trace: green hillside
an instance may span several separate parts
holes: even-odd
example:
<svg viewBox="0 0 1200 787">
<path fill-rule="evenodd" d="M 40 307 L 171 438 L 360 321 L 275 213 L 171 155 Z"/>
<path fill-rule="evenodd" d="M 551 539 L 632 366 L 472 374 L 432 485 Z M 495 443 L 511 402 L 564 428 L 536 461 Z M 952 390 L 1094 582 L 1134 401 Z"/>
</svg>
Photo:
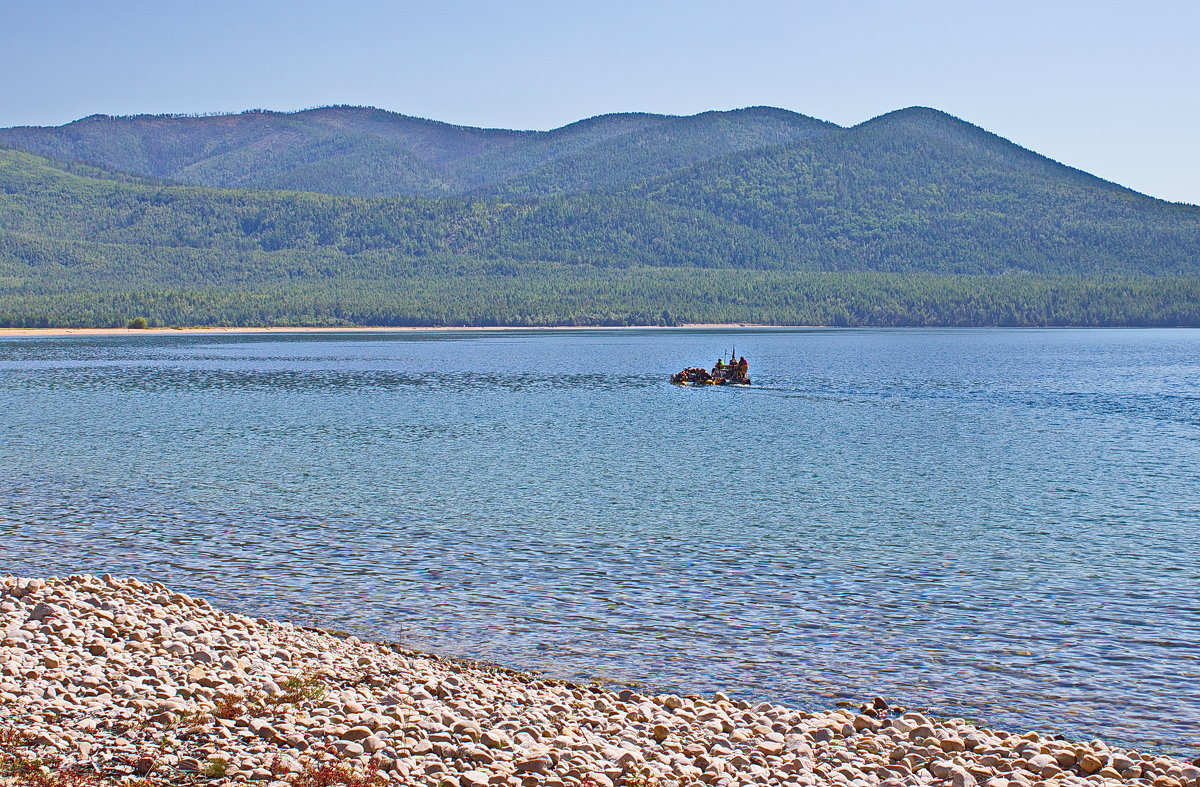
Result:
<svg viewBox="0 0 1200 787">
<path fill-rule="evenodd" d="M 914 108 L 885 115 L 852 128 L 801 143 L 726 157 L 658 178 L 632 191 L 657 203 L 700 209 L 752 228 L 817 269 L 978 273 L 1027 272 L 1077 275 L 1200 274 L 1200 208 L 1158 201 L 1045 158 L 935 109 Z"/>
<path fill-rule="evenodd" d="M 57 158 L 75 160 L 190 184 L 230 187 L 295 189 L 370 196 L 397 194 L 441 195 L 455 191 L 445 171 L 448 163 L 510 143 L 522 133 L 463 128 L 364 108 L 330 108 L 299 113 L 248 112 L 235 115 L 204 117 L 150 116 L 116 117 L 94 115 L 57 128 L 20 127 L 0 130 L 0 144 Z"/>
<path fill-rule="evenodd" d="M 845 130 L 772 109 L 682 117 L 619 115 L 583 121 L 570 137 L 608 167 L 568 163 L 566 136 L 502 152 L 525 133 L 470 130 L 425 156 L 450 161 L 465 149 L 500 177 L 470 196 L 363 198 L 316 193 L 181 186 L 101 167 L 0 148 L 0 325 L 115 325 L 141 313 L 157 324 L 619 324 L 714 322 L 865 325 L 1200 325 L 1200 208 L 1158 201 L 1050 161 L 969 124 L 933 110 L 911 108 Z M 636 137 L 620 171 L 621 146 Z M 745 150 L 751 139 L 774 141 Z M 709 156 L 721 144 L 734 151 Z"/>
<path fill-rule="evenodd" d="M 362 107 L 329 107 L 292 113 L 254 111 L 233 115 L 202 117 L 158 116 L 93 116 L 56 128 L 24 127 L 0 129 L 0 144 L 50 157 L 78 161 L 186 184 L 230 188 L 302 190 L 350 196 L 448 196 L 476 192 L 497 195 L 540 195 L 592 190 L 636 182 L 681 166 L 735 152 L 798 139 L 838 128 L 831 124 L 779 109 L 757 108 L 679 117 L 634 113 L 599 116 L 547 132 L 468 128 Z"/>
<path fill-rule="evenodd" d="M 472 193 L 510 198 L 536 197 L 611 190 L 697 163 L 719 159 L 729 154 L 799 141 L 836 131 L 838 126 L 802 115 L 773 108 L 758 107 L 728 112 L 708 112 L 688 117 L 649 116 L 647 125 L 635 131 L 588 139 L 586 145 L 577 143 L 578 126 L 624 117 L 619 115 L 592 119 L 547 133 L 543 138 L 524 143 L 522 151 L 506 150 L 502 154 L 510 163 L 502 168 L 492 166 L 498 154 L 481 157 L 470 165 L 488 174 L 488 181 L 477 181 Z M 554 155 L 545 156 L 544 148 L 554 149 Z"/>
</svg>

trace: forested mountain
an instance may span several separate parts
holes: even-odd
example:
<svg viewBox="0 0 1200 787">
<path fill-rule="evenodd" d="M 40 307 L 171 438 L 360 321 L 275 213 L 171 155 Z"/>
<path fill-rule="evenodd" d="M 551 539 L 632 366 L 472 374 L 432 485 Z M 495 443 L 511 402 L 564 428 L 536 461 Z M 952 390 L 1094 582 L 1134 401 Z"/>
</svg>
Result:
<svg viewBox="0 0 1200 787">
<path fill-rule="evenodd" d="M 758 109 L 690 116 L 609 115 L 543 133 L 464 129 L 370 110 L 319 109 L 323 130 L 362 162 L 362 182 L 404 171 L 417 194 L 370 198 L 292 191 L 205 188 L 168 183 L 201 162 L 255 161 L 241 175 L 288 160 L 270 176 L 296 176 L 296 150 L 335 173 L 346 173 L 299 142 L 272 159 L 261 135 L 306 113 L 168 119 L 228 122 L 228 159 L 217 142 L 190 165 L 197 142 L 159 135 L 153 152 L 133 144 L 121 119 L 83 122 L 120 128 L 100 165 L 0 149 L 0 325 L 116 324 L 142 313 L 158 324 L 607 324 L 712 321 L 899 325 L 1044 324 L 1200 325 L 1200 207 L 1161 202 L 1054 162 L 944 113 L 914 107 L 844 129 L 780 110 Z M 364 142 L 402 146 L 412 170 Z M 456 196 L 420 196 L 451 172 Z M 85 135 L 90 150 L 104 149 L 105 135 L 91 128 Z M 119 156 L 140 150 L 140 164 L 123 173 Z M 344 137 L 329 131 L 337 117 L 354 131 Z M 394 126 L 389 135 L 362 130 L 372 124 Z"/>
<path fill-rule="evenodd" d="M 1200 208 L 1155 200 L 1048 159 L 947 114 L 923 107 L 894 112 L 845 130 L 795 144 L 750 152 L 696 165 L 646 183 L 632 192 L 658 203 L 700 209 L 760 232 L 814 269 L 986 273 L 1015 271 L 1083 275 L 1112 273 L 1200 275 Z"/>
<path fill-rule="evenodd" d="M 687 117 L 644 116 L 644 127 L 626 133 L 590 134 L 582 145 L 583 127 L 603 124 L 603 128 L 629 116 L 611 115 L 580 122 L 551 132 L 524 145 L 521 151 L 506 152 L 504 168 L 493 165 L 494 154 L 482 157 L 471 165 L 482 173 L 510 173 L 475 184 L 473 193 L 505 197 L 542 196 L 598 191 L 635 183 L 692 164 L 721 158 L 727 154 L 808 139 L 840 129 L 833 124 L 783 110 L 763 107 L 724 112 L 709 112 Z"/>
<path fill-rule="evenodd" d="M 470 193 L 540 195 L 600 189 L 634 182 L 688 164 L 739 151 L 800 139 L 838 128 L 832 124 L 780 109 L 755 108 L 682 117 L 634 113 L 599 116 L 547 132 L 468 128 L 362 107 L 330 107 L 291 113 L 256 111 L 220 116 L 91 116 L 57 128 L 27 127 L 0 129 L 0 144 L 52 157 L 83 162 L 187 184 L 231 188 L 302 190 L 353 196 L 444 196 Z"/>
</svg>

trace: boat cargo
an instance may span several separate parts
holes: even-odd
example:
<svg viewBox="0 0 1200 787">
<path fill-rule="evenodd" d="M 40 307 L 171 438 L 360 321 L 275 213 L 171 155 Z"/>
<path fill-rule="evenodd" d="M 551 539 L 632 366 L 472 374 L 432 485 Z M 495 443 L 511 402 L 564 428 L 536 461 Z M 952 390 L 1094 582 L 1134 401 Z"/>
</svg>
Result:
<svg viewBox="0 0 1200 787">
<path fill-rule="evenodd" d="M 751 380 L 748 375 L 748 363 L 744 357 L 737 358 L 732 352 L 729 359 L 725 361 L 723 357 L 718 360 L 711 370 L 700 367 L 688 367 L 670 377 L 670 382 L 677 385 L 690 386 L 717 385 L 739 385 L 746 386 L 751 385 Z"/>
</svg>

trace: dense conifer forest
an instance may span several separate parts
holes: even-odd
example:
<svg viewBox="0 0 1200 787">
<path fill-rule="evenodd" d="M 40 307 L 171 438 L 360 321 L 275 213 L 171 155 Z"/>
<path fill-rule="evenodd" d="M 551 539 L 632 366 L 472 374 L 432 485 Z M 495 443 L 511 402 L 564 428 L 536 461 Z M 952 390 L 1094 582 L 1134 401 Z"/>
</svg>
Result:
<svg viewBox="0 0 1200 787">
<path fill-rule="evenodd" d="M 152 325 L 608 325 L 707 322 L 860 325 L 1200 325 L 1200 207 L 1162 202 L 1058 164 L 946 114 L 916 107 L 846 128 L 768 107 L 678 118 L 611 114 L 545 133 L 462 128 L 361 108 L 337 107 L 292 114 L 258 112 L 216 117 L 89 118 L 55 129 L 0 129 L 0 193 L 0 327 L 116 326 L 143 314 Z"/>
</svg>

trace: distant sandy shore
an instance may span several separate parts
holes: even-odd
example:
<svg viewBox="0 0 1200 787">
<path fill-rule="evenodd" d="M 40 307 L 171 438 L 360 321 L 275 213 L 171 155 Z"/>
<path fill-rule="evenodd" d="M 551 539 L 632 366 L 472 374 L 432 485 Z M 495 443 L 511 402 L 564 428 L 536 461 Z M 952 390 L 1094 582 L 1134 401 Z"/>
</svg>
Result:
<svg viewBox="0 0 1200 787">
<path fill-rule="evenodd" d="M 420 327 L 368 326 L 360 327 L 195 327 L 132 329 L 126 328 L 66 328 L 22 329 L 0 328 L 0 338 L 83 336 L 165 335 L 190 334 L 201 335 L 214 334 L 311 333 L 396 333 L 419 332 L 465 332 L 587 330 L 607 331 L 657 329 L 666 330 L 701 329 L 818 327 L 814 326 L 789 326 L 742 323 L 725 324 L 688 324 L 673 326 L 491 326 L 484 327 L 466 326 Z"/>
</svg>

